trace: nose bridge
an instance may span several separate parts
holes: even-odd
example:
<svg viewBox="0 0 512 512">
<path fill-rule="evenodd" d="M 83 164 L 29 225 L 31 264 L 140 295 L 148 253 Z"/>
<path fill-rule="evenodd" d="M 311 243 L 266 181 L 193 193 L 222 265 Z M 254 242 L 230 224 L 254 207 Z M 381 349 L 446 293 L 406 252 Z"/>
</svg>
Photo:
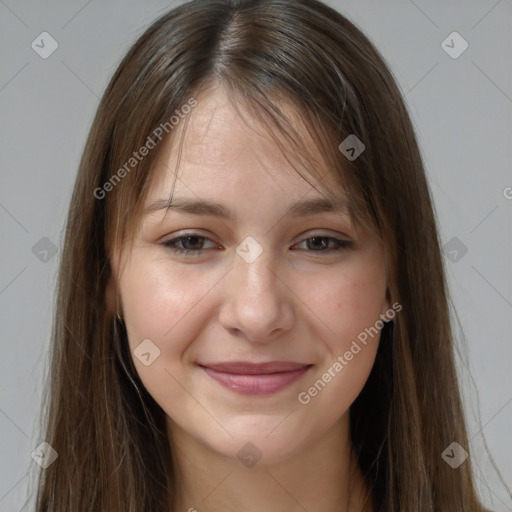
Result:
<svg viewBox="0 0 512 512">
<path fill-rule="evenodd" d="M 259 248 L 250 241 L 239 245 L 234 263 L 233 276 L 237 290 L 237 294 L 247 292 L 247 298 L 250 299 L 253 294 L 255 299 L 263 293 L 267 296 L 266 299 L 270 300 L 275 293 L 276 277 L 271 265 L 275 265 L 275 261 L 271 254 L 270 249 L 264 248 L 258 243 Z M 242 251 L 249 249 L 246 255 Z"/>
<path fill-rule="evenodd" d="M 221 323 L 229 330 L 243 332 L 247 338 L 253 341 L 262 341 L 269 340 L 270 335 L 290 328 L 293 321 L 293 312 L 284 287 L 276 275 L 276 261 L 269 249 L 265 249 L 259 244 L 260 249 L 250 240 L 248 246 L 241 243 L 236 252 L 243 251 L 235 256 L 233 269 L 230 273 L 228 285 L 226 291 L 225 302 L 221 315 Z"/>
</svg>

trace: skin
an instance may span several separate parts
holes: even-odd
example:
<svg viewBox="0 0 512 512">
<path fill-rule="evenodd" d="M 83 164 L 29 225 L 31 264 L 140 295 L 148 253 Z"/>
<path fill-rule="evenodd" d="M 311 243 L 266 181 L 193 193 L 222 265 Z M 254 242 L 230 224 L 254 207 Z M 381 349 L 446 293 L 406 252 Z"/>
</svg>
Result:
<svg viewBox="0 0 512 512">
<path fill-rule="evenodd" d="M 145 206 L 169 197 L 176 178 L 173 200 L 184 198 L 218 201 L 233 211 L 236 221 L 163 209 L 143 215 L 132 249 L 114 251 L 111 259 L 135 367 L 144 385 L 166 413 L 169 439 L 183 477 L 177 510 L 243 511 L 363 511 L 365 487 L 350 451 L 349 408 L 362 389 L 374 362 L 379 340 L 374 337 L 306 406 L 298 402 L 298 394 L 312 386 L 351 345 L 361 331 L 371 326 L 389 309 L 384 253 L 377 239 L 354 223 L 347 212 L 323 212 L 305 217 L 284 217 L 287 208 L 296 201 L 324 197 L 293 170 L 271 138 L 250 128 L 239 118 L 220 87 L 201 94 L 189 120 L 178 175 L 175 179 L 176 152 L 169 140 L 161 144 Z M 294 361 L 313 365 L 303 376 L 286 388 L 271 395 L 247 396 L 223 388 L 196 364 L 235 361 Z M 178 247 L 204 248 L 196 255 L 177 254 L 162 243 L 183 233 L 185 229 L 205 238 Z M 248 235 L 255 239 L 264 252 L 249 264 L 236 253 L 236 248 Z M 355 241 L 351 247 L 321 252 L 310 239 L 316 236 Z M 144 339 L 150 339 L 161 353 L 148 367 L 133 352 Z M 244 466 L 236 453 L 249 442 L 261 453 L 261 459 L 252 467 Z"/>
</svg>

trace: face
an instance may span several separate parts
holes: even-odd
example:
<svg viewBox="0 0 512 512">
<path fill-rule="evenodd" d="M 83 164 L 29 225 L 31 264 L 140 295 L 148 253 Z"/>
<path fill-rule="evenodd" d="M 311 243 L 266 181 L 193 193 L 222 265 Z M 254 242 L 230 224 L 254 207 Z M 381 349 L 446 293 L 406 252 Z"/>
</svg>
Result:
<svg viewBox="0 0 512 512">
<path fill-rule="evenodd" d="M 223 455 L 233 458 L 248 441 L 260 450 L 263 462 L 279 462 L 306 448 L 343 420 L 369 375 L 377 351 L 379 335 L 361 337 L 365 329 L 383 326 L 379 316 L 388 311 L 386 272 L 383 251 L 375 237 L 351 220 L 348 210 L 318 208 L 318 201 L 330 198 L 327 192 L 320 193 L 296 173 L 270 137 L 249 128 L 237 115 L 220 89 L 201 96 L 189 120 L 177 176 L 175 172 L 178 152 L 169 143 L 160 149 L 146 201 L 147 210 L 140 222 L 134 245 L 129 251 L 114 251 L 112 261 L 134 364 L 143 384 L 168 416 L 168 433 L 187 437 Z M 172 205 L 166 212 L 165 203 L 175 183 Z"/>
</svg>

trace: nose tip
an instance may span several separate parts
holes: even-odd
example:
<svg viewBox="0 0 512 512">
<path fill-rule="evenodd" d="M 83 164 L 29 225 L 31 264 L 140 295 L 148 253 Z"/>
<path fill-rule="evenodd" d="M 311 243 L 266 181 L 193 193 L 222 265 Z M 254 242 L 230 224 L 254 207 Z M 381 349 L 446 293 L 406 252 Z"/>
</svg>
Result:
<svg viewBox="0 0 512 512">
<path fill-rule="evenodd" d="M 255 342 L 268 342 L 273 340 L 281 333 L 290 329 L 294 321 L 293 306 L 288 288 L 284 286 L 275 269 L 271 268 L 269 258 L 265 257 L 262 246 L 253 239 L 248 241 L 247 237 L 237 250 L 241 249 L 242 253 L 235 263 L 232 274 L 227 281 L 225 302 L 221 309 L 219 319 L 224 328 L 234 335 L 243 335 L 249 340 Z"/>
</svg>

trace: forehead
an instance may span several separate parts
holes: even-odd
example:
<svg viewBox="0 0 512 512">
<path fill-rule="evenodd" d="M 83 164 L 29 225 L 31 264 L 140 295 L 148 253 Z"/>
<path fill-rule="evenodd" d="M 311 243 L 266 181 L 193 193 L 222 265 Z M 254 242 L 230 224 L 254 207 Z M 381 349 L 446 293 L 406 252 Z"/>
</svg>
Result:
<svg viewBox="0 0 512 512">
<path fill-rule="evenodd" d="M 337 195 L 343 194 L 334 180 L 309 132 L 301 121 L 300 115 L 291 103 L 281 100 L 279 106 L 298 132 L 310 156 L 299 174 L 295 168 L 297 153 L 283 137 L 279 137 L 281 144 L 290 152 L 285 155 L 266 126 L 247 109 L 243 102 L 237 102 L 236 109 L 222 88 L 214 87 L 196 96 L 197 106 L 174 129 L 171 137 L 164 140 L 154 163 L 151 182 L 145 202 L 146 206 L 164 193 L 195 193 L 206 196 L 222 191 L 226 199 L 232 194 L 255 192 L 264 195 L 274 192 L 290 198 L 315 193 L 318 198 L 337 191 Z M 319 191 L 311 191 L 313 183 Z"/>
</svg>

